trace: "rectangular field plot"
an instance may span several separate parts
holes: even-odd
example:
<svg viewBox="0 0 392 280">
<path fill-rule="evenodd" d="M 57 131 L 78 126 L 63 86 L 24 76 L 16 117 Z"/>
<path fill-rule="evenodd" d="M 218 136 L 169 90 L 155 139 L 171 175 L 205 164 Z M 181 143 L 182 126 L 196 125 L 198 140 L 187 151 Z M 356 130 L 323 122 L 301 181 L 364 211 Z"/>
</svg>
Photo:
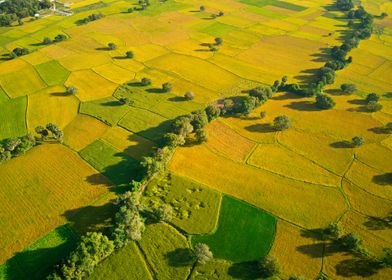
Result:
<svg viewBox="0 0 392 280">
<path fill-rule="evenodd" d="M 107 180 L 74 153 L 62 145 L 54 144 L 43 144 L 34 148 L 25 155 L 13 159 L 0 166 L 0 183 L 1 187 L 0 198 L 3 209 L 0 215 L 1 226 L 0 231 L 0 247 L 3 248 L 0 253 L 0 263 L 5 261 L 18 251 L 61 224 L 67 221 L 65 214 L 67 210 L 74 210 L 84 206 L 108 190 Z"/>
<path fill-rule="evenodd" d="M 135 279 L 146 280 L 151 280 L 153 279 L 150 273 L 141 253 L 136 244 L 132 242 L 123 248 L 116 252 L 102 263 L 95 269 L 93 273 L 88 279 L 91 280 L 131 280 Z"/>
<path fill-rule="evenodd" d="M 140 179 L 141 173 L 141 168 L 139 162 L 128 155 L 116 149 L 109 144 L 101 140 L 97 140 L 79 152 L 81 157 L 117 185 L 125 185 L 131 182 L 133 178 L 135 180 Z"/>
<path fill-rule="evenodd" d="M 276 218 L 273 216 L 257 208 L 239 200 L 227 196 L 223 196 L 220 212 L 218 226 L 215 232 L 209 235 L 196 236 L 192 236 L 192 245 L 194 246 L 198 243 L 205 243 L 209 246 L 215 257 L 228 260 L 235 262 L 255 261 L 268 254 L 273 242 L 275 234 Z"/>
<path fill-rule="evenodd" d="M 50 86 L 59 85 L 63 85 L 66 80 L 67 79 L 70 72 L 67 70 L 59 63 L 55 60 L 53 60 L 35 66 L 36 70 L 37 70 L 41 77 L 45 82 L 47 84 Z"/>
<path fill-rule="evenodd" d="M 62 260 L 67 257 L 70 252 L 75 248 L 79 238 L 68 225 L 63 225 L 50 232 L 33 243 L 10 259 L 0 267 L 0 278 L 8 280 L 26 279 L 33 280 L 39 280 L 43 279 L 53 271 L 53 267 Z"/>
<path fill-rule="evenodd" d="M 0 112 L 0 140 L 13 137 L 21 136 L 27 133 L 26 124 L 26 120 L 25 116 L 26 112 L 27 98 L 25 97 L 21 97 L 9 100 L 5 95 L 3 95 L 0 88 L 0 104 L 1 109 Z"/>
</svg>

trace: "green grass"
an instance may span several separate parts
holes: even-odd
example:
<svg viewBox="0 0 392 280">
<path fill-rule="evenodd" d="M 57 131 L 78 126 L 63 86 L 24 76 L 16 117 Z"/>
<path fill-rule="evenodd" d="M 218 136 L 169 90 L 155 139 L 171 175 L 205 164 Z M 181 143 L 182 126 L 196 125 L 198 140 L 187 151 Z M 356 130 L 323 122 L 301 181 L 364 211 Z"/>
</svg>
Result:
<svg viewBox="0 0 392 280">
<path fill-rule="evenodd" d="M 246 203 L 228 196 L 223 196 L 218 226 L 217 231 L 210 235 L 193 236 L 191 241 L 193 245 L 200 243 L 204 243 L 208 244 L 215 257 L 228 260 L 235 262 L 243 262 L 256 260 L 263 256 L 267 255 L 273 243 L 275 233 L 276 219 L 275 217 L 261 210 Z"/>
<path fill-rule="evenodd" d="M 269 5 L 270 5 L 276 2 L 276 0 L 240 0 L 240 2 L 245 3 L 245 4 L 254 6 L 259 7 L 263 7 Z"/>
<path fill-rule="evenodd" d="M 174 215 L 172 223 L 184 230 L 190 234 L 205 234 L 211 232 L 215 229 L 217 223 L 221 198 L 220 194 L 202 185 L 185 178 L 169 173 L 166 177 L 160 180 L 156 180 L 149 185 L 145 193 L 147 203 L 149 207 L 154 208 L 160 204 L 164 203 L 172 206 L 174 211 Z"/>
<path fill-rule="evenodd" d="M 0 104 L 4 102 L 9 101 L 9 98 L 3 89 L 0 87 Z"/>
<path fill-rule="evenodd" d="M 55 60 L 52 60 L 35 66 L 36 70 L 47 85 L 52 86 L 59 85 L 63 85 L 70 73 L 68 70 L 63 67 L 60 63 Z"/>
<path fill-rule="evenodd" d="M 35 242 L 17 254 L 0 267 L 0 279 L 9 280 L 18 280 L 22 279 L 37 280 L 45 279 L 46 276 L 53 271 L 54 265 L 66 257 L 76 246 L 78 240 L 78 236 L 74 232 L 68 225 L 64 225 L 57 228 Z"/>
<path fill-rule="evenodd" d="M 155 16 L 165 12 L 181 10 L 192 6 L 188 4 L 176 2 L 174 1 L 164 1 L 166 2 L 155 0 L 150 1 L 151 5 L 146 8 L 148 9 L 141 11 L 141 15 L 151 16 Z"/>
<path fill-rule="evenodd" d="M 130 109 L 130 107 L 126 105 L 121 105 L 117 98 L 111 97 L 101 99 L 87 102 L 82 102 L 80 106 L 80 113 L 92 116 L 106 123 L 111 125 L 115 125 Z"/>
<path fill-rule="evenodd" d="M 164 117 L 147 110 L 133 107 L 129 107 L 130 109 L 126 115 L 119 121 L 118 125 L 132 132 L 137 133 L 142 136 L 153 141 L 159 140 L 163 134 L 170 130 L 170 123 L 167 118 Z"/>
<path fill-rule="evenodd" d="M 291 3 L 290 3 L 283 1 L 277 1 L 273 3 L 272 6 L 274 6 L 290 10 L 295 11 L 299 11 L 297 12 L 303 11 L 307 9 L 307 7 L 302 6 Z"/>
<path fill-rule="evenodd" d="M 201 30 L 200 31 L 200 32 L 213 36 L 222 36 L 231 32 L 239 30 L 238 28 L 233 26 L 217 22 L 213 23 L 213 24 L 206 27 Z"/>
<path fill-rule="evenodd" d="M 273 19 L 283 19 L 287 17 L 287 15 L 281 13 L 273 12 L 259 7 L 255 7 L 251 6 L 246 8 L 246 11 L 260 15 Z"/>
<path fill-rule="evenodd" d="M 0 89 L 0 102 L 1 107 L 0 114 L 0 140 L 7 138 L 16 137 L 24 135 L 27 133 L 25 114 L 27 104 L 27 100 L 26 96 L 12 99 L 5 101 L 5 96 Z"/>
<path fill-rule="evenodd" d="M 182 279 L 186 279 L 190 272 L 193 262 L 191 258 L 191 252 L 185 237 L 183 236 L 172 227 L 166 224 L 161 223 L 159 224 L 153 224 L 146 227 L 146 230 L 143 234 L 142 240 L 139 242 L 140 246 L 146 257 L 147 262 L 155 275 L 155 279 L 174 279 L 178 280 Z"/>
<path fill-rule="evenodd" d="M 147 279 L 145 280 L 153 279 L 150 274 L 148 270 L 147 266 L 136 244 L 132 242 L 125 247 L 121 249 L 108 258 L 95 269 L 93 273 L 88 279 L 93 280 L 120 280 Z"/>
<path fill-rule="evenodd" d="M 116 149 L 102 140 L 97 140 L 79 152 L 80 156 L 110 180 L 117 185 L 121 186 L 130 183 L 133 179 L 138 180 L 141 176 L 141 168 L 139 162 L 128 155 Z"/>
</svg>

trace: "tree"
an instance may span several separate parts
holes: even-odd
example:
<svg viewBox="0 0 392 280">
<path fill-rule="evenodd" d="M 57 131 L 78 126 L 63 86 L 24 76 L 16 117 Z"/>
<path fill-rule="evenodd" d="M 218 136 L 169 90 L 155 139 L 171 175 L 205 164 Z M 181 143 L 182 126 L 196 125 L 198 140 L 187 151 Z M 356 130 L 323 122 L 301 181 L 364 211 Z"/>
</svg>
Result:
<svg viewBox="0 0 392 280">
<path fill-rule="evenodd" d="M 258 100 L 256 97 L 252 96 L 245 96 L 241 101 L 238 108 L 239 113 L 246 115 L 249 115 L 254 108 L 256 107 L 256 103 Z"/>
<path fill-rule="evenodd" d="M 273 96 L 273 90 L 270 88 L 272 87 L 256 87 L 250 90 L 249 91 L 249 95 L 254 97 L 257 98 L 258 104 L 264 104 L 267 100 Z"/>
<path fill-rule="evenodd" d="M 274 126 L 275 130 L 276 130 L 280 131 L 285 130 L 291 127 L 291 122 L 288 116 L 284 115 L 279 115 L 281 116 L 277 116 L 274 120 Z"/>
<path fill-rule="evenodd" d="M 191 91 L 187 91 L 186 93 L 185 91 L 184 97 L 185 99 L 189 101 L 189 100 L 193 100 L 195 96 L 193 92 Z"/>
<path fill-rule="evenodd" d="M 356 136 L 352 138 L 352 143 L 354 147 L 358 147 L 362 146 L 365 142 L 364 138 L 361 136 Z"/>
<path fill-rule="evenodd" d="M 114 250 L 114 246 L 113 241 L 109 240 L 106 236 L 101 233 L 95 232 L 89 232 L 81 238 L 81 241 L 75 250 L 71 254 L 68 260 L 61 266 L 59 271 L 51 275 L 46 279 L 80 279 L 84 278 L 92 273 L 94 269 L 99 263 L 110 255 L 111 255 Z"/>
<path fill-rule="evenodd" d="M 356 84 L 350 84 L 344 83 L 346 84 L 342 84 L 341 87 L 342 92 L 350 94 L 355 92 L 357 89 L 355 85 Z"/>
<path fill-rule="evenodd" d="M 342 233 L 342 227 L 340 226 L 336 223 L 331 223 L 323 230 L 323 234 L 330 238 L 334 240 L 338 239 Z"/>
<path fill-rule="evenodd" d="M 337 0 L 336 3 L 337 8 L 343 11 L 347 11 L 351 10 L 354 6 L 353 2 L 351 1 L 353 0 Z"/>
<path fill-rule="evenodd" d="M 124 105 L 128 105 L 130 106 L 135 102 L 131 100 L 127 97 L 122 97 L 120 98 L 119 99 L 120 103 Z"/>
<path fill-rule="evenodd" d="M 185 138 L 191 133 L 192 133 L 194 129 L 191 123 L 192 117 L 193 116 L 188 115 L 186 116 L 181 116 L 175 119 L 172 125 L 173 132 L 179 135 L 181 135 Z"/>
<path fill-rule="evenodd" d="M 67 87 L 66 88 L 66 93 L 69 95 L 75 95 L 77 92 L 78 91 L 76 87 L 72 85 Z"/>
<path fill-rule="evenodd" d="M 171 84 L 167 82 L 163 84 L 162 85 L 162 92 L 168 93 L 169 92 L 172 90 L 172 84 Z"/>
<path fill-rule="evenodd" d="M 208 118 L 206 113 L 205 110 L 199 110 L 192 112 L 191 116 L 192 116 L 191 124 L 195 130 L 203 128 L 204 126 L 208 124 Z"/>
<path fill-rule="evenodd" d="M 179 135 L 174 133 L 166 133 L 163 137 L 163 144 L 166 146 L 173 148 L 184 145 L 186 141 L 183 135 Z"/>
<path fill-rule="evenodd" d="M 219 37 L 216 37 L 214 40 L 216 45 L 221 45 L 223 43 L 223 39 Z"/>
<path fill-rule="evenodd" d="M 264 256 L 266 257 L 262 257 L 258 264 L 258 266 L 259 270 L 264 277 L 270 277 L 278 275 L 280 272 L 280 267 L 278 261 L 275 257 L 271 256 Z"/>
<path fill-rule="evenodd" d="M 212 45 L 209 46 L 210 51 L 215 52 L 219 50 L 218 48 Z"/>
<path fill-rule="evenodd" d="M 379 111 L 383 108 L 381 104 L 375 101 L 370 101 L 370 103 L 369 101 L 367 105 L 366 103 L 366 110 L 370 112 L 375 112 Z"/>
<path fill-rule="evenodd" d="M 108 42 L 108 48 L 111 50 L 115 50 L 117 47 L 118 46 L 114 43 L 110 42 L 109 44 Z"/>
<path fill-rule="evenodd" d="M 143 86 L 147 86 L 151 85 L 151 80 L 148 78 L 144 77 L 143 79 L 142 77 L 141 83 Z"/>
<path fill-rule="evenodd" d="M 221 112 L 220 108 L 216 106 L 209 104 L 205 109 L 206 115 L 207 113 L 208 121 L 210 122 L 215 119 L 216 119 L 220 116 Z"/>
<path fill-rule="evenodd" d="M 390 122 L 386 124 L 385 128 L 387 133 L 392 133 L 392 122 Z"/>
<path fill-rule="evenodd" d="M 49 134 L 48 130 L 41 126 L 37 126 L 35 129 L 36 133 L 41 135 L 43 141 L 45 141 L 49 135 Z"/>
<path fill-rule="evenodd" d="M 316 96 L 316 106 L 321 109 L 329 109 L 333 108 L 336 104 L 334 100 L 329 96 L 324 94 L 320 94 Z"/>
<path fill-rule="evenodd" d="M 22 48 L 16 47 L 18 48 L 13 49 L 12 54 L 17 57 L 29 54 L 31 52 L 26 48 Z"/>
<path fill-rule="evenodd" d="M 261 111 L 263 112 L 260 112 L 260 118 L 262 119 L 266 117 L 267 113 L 265 111 Z"/>
<path fill-rule="evenodd" d="M 283 76 L 281 80 L 281 84 L 279 85 L 284 86 L 285 86 L 286 82 L 287 84 L 288 78 L 285 74 L 285 76 Z"/>
<path fill-rule="evenodd" d="M 392 248 L 383 248 L 384 255 L 382 261 L 383 264 L 387 266 L 392 267 Z"/>
<path fill-rule="evenodd" d="M 232 99 L 228 98 L 226 99 L 224 99 L 223 104 L 223 109 L 222 114 L 231 113 L 233 111 L 234 105 L 234 101 Z"/>
<path fill-rule="evenodd" d="M 349 250 L 357 250 L 361 247 L 362 243 L 362 240 L 354 233 L 350 233 L 343 236 L 338 240 L 340 244 L 344 247 Z"/>
<path fill-rule="evenodd" d="M 50 38 L 46 37 L 44 38 L 42 43 L 45 45 L 48 45 L 53 43 L 53 42 Z"/>
<path fill-rule="evenodd" d="M 134 53 L 131 51 L 127 51 L 125 55 L 126 57 L 131 59 L 132 58 L 134 57 Z"/>
<path fill-rule="evenodd" d="M 219 18 L 220 17 L 224 15 L 224 12 L 223 11 L 219 11 L 218 14 Z"/>
<path fill-rule="evenodd" d="M 60 143 L 62 143 L 63 133 L 63 131 L 56 125 L 52 123 L 48 123 L 46 126 L 46 129 L 51 132 L 54 138 Z"/>
<path fill-rule="evenodd" d="M 154 215 L 156 219 L 160 222 L 164 221 L 167 222 L 172 220 L 173 216 L 173 208 L 169 205 L 165 204 L 161 204 L 161 205 L 154 209 Z"/>
<path fill-rule="evenodd" d="M 376 93 L 371 93 L 367 95 L 366 100 L 367 103 L 372 102 L 378 102 L 380 98 Z"/>
<path fill-rule="evenodd" d="M 200 13 L 201 12 L 205 11 L 205 6 L 200 6 L 199 9 Z"/>
<path fill-rule="evenodd" d="M 213 260 L 213 254 L 210 250 L 210 249 L 208 245 L 203 243 L 199 243 L 195 245 L 194 249 L 194 253 L 196 261 L 199 264 L 205 264 L 211 260 L 212 258 Z"/>
<path fill-rule="evenodd" d="M 54 41 L 57 42 L 65 41 L 67 38 L 67 36 L 63 34 L 59 34 L 55 36 Z"/>
<path fill-rule="evenodd" d="M 208 132 L 204 129 L 197 129 L 195 133 L 196 135 L 196 141 L 199 143 L 207 142 L 208 140 Z"/>
</svg>

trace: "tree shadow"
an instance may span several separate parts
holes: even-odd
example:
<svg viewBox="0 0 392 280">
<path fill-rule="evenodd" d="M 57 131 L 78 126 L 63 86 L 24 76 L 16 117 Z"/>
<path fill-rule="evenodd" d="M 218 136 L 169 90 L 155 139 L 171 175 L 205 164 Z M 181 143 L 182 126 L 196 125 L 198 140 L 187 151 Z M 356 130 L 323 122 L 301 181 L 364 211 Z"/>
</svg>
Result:
<svg viewBox="0 0 392 280">
<path fill-rule="evenodd" d="M 352 148 L 354 147 L 352 143 L 350 141 L 344 140 L 343 141 L 339 141 L 331 143 L 330 146 L 334 148 L 343 149 Z"/>
<path fill-rule="evenodd" d="M 102 51 L 108 51 L 112 50 L 108 47 L 98 47 L 96 48 L 95 49 L 95 50 Z"/>
<path fill-rule="evenodd" d="M 373 176 L 372 181 L 373 182 L 379 185 L 388 186 L 392 186 L 392 171 L 391 173 L 387 173 L 379 175 L 377 175 Z"/>
<path fill-rule="evenodd" d="M 109 101 L 101 103 L 102 106 L 113 106 L 111 107 L 117 106 L 121 106 L 125 104 L 121 102 L 117 100 L 118 101 Z"/>
<path fill-rule="evenodd" d="M 277 132 L 271 124 L 263 123 L 265 124 L 256 124 L 245 127 L 245 129 L 251 132 L 268 133 Z"/>
<path fill-rule="evenodd" d="M 388 92 L 389 93 L 385 93 L 383 96 L 383 97 L 388 98 L 392 98 L 392 92 Z"/>
<path fill-rule="evenodd" d="M 367 130 L 370 131 L 376 134 L 390 134 L 390 130 L 385 127 L 373 127 L 375 128 L 371 128 Z"/>
<path fill-rule="evenodd" d="M 159 94 L 160 93 L 165 93 L 165 91 L 161 88 L 148 88 L 150 89 L 146 89 L 146 92 Z"/>
<path fill-rule="evenodd" d="M 342 261 L 335 266 L 336 272 L 337 275 L 345 277 L 355 277 L 353 276 L 369 277 L 377 273 L 382 267 L 381 263 L 377 261 L 368 258 L 354 257 L 355 258 L 344 260 Z"/>
<path fill-rule="evenodd" d="M 285 105 L 285 107 L 296 110 L 301 111 L 306 111 L 310 112 L 315 111 L 319 111 L 323 110 L 319 108 L 315 105 L 315 102 L 309 101 L 296 101 L 298 102 L 293 102 L 287 105 Z"/>
<path fill-rule="evenodd" d="M 32 43 L 28 45 L 33 46 L 39 47 L 40 46 L 44 46 L 49 45 L 42 42 L 38 43 Z"/>
<path fill-rule="evenodd" d="M 130 82 L 126 84 L 133 87 L 145 87 L 145 85 L 141 82 Z"/>
<path fill-rule="evenodd" d="M 323 249 L 325 244 L 324 242 L 320 242 L 318 243 L 310 244 L 298 246 L 296 248 L 297 251 L 308 256 L 312 258 L 321 258 L 324 256 L 323 251 Z"/>
<path fill-rule="evenodd" d="M 366 101 L 362 99 L 355 99 L 347 101 L 349 104 L 358 105 L 366 105 Z"/>
<path fill-rule="evenodd" d="M 173 251 L 166 253 L 164 257 L 169 265 L 173 267 L 181 267 L 186 266 L 193 265 L 194 261 L 193 259 L 191 250 L 188 248 L 178 248 Z"/>
<path fill-rule="evenodd" d="M 300 96 L 292 93 L 284 93 L 286 94 L 281 94 L 276 96 L 276 95 L 271 98 L 271 100 L 286 100 L 295 99 L 299 99 L 304 98 Z"/>
<path fill-rule="evenodd" d="M 384 217 L 368 217 L 368 220 L 362 224 L 364 225 L 370 230 L 379 230 L 392 229 L 392 212 L 389 213 L 389 214 Z"/>
<path fill-rule="evenodd" d="M 175 97 L 171 97 L 167 99 L 168 101 L 177 102 L 182 102 L 188 100 L 184 97 L 180 96 L 173 96 Z"/>
<path fill-rule="evenodd" d="M 332 95 L 337 96 L 350 95 L 349 93 L 345 93 L 340 89 L 326 89 L 328 90 L 324 90 L 324 92 L 329 94 Z"/>
<path fill-rule="evenodd" d="M 112 59 L 120 60 L 131 59 L 125 56 L 115 56 L 111 58 L 114 58 Z"/>
<path fill-rule="evenodd" d="M 62 97 L 71 96 L 71 94 L 68 94 L 68 93 L 64 91 L 65 92 L 54 92 L 50 94 L 53 96 Z"/>
<path fill-rule="evenodd" d="M 234 278 L 235 279 L 240 279 L 244 280 L 249 279 L 258 279 L 264 275 L 259 271 L 258 267 L 258 263 L 255 261 L 251 262 L 235 263 L 230 266 L 228 270 L 228 275 Z"/>
<path fill-rule="evenodd" d="M 68 256 L 69 253 L 76 248 L 77 240 L 76 235 L 70 235 L 68 230 L 62 229 L 65 227 L 63 226 L 57 228 L 57 233 L 64 242 L 56 247 L 48 246 L 48 248 L 28 249 L 28 248 L 23 251 L 16 253 L 12 258 L 8 260 L 4 266 L 5 270 L 6 279 L 11 280 L 18 280 L 22 279 L 37 280 L 45 279 L 53 270 L 54 265 L 58 263 L 63 259 Z"/>
</svg>

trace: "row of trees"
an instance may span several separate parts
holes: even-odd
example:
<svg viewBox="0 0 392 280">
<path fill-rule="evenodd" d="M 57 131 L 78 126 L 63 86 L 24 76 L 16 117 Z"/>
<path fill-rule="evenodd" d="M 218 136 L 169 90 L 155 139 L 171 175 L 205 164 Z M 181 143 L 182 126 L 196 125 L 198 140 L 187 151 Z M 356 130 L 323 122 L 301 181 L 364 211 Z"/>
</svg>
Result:
<svg viewBox="0 0 392 280">
<path fill-rule="evenodd" d="M 42 44 L 47 45 L 49 45 L 55 43 L 61 42 L 66 40 L 69 38 L 65 35 L 63 34 L 60 34 L 56 35 L 54 39 L 48 38 L 50 37 L 45 37 L 42 42 Z"/>
<path fill-rule="evenodd" d="M 52 5 L 49 0 L 41 0 L 43 1 L 35 0 L 13 0 L 11 1 L 6 1 L 0 4 L 0 26 L 10 26 L 13 22 L 17 21 L 21 21 L 21 19 L 26 17 L 33 16 L 41 9 L 49 9 Z"/>
<path fill-rule="evenodd" d="M 25 55 L 29 54 L 31 52 L 26 48 L 22 48 L 18 47 L 14 49 L 13 49 L 11 53 L 9 55 L 11 59 L 12 59 Z"/>
<path fill-rule="evenodd" d="M 86 24 L 92 21 L 98 20 L 104 17 L 105 16 L 101 13 L 94 13 L 90 15 L 83 19 L 79 20 L 79 24 Z"/>
<path fill-rule="evenodd" d="M 63 141 L 63 131 L 56 125 L 52 123 L 48 123 L 45 127 L 41 126 L 37 126 L 35 129 L 35 132 L 40 135 L 40 140 L 43 141 L 54 140 L 60 143 L 64 142 Z"/>
</svg>

